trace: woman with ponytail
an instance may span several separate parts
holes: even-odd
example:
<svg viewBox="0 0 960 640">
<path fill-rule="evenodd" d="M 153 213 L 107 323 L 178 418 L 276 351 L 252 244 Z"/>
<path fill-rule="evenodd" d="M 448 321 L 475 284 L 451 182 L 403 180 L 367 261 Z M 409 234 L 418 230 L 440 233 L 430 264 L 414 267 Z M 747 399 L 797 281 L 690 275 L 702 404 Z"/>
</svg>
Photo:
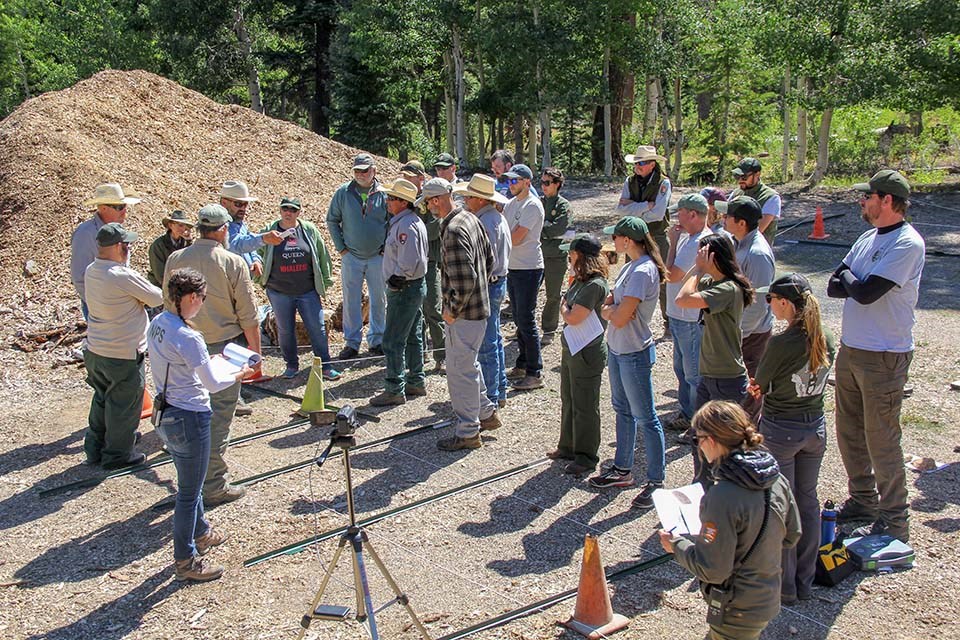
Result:
<svg viewBox="0 0 960 640">
<path fill-rule="evenodd" d="M 190 326 L 189 321 L 200 311 L 206 296 L 206 282 L 203 275 L 191 268 L 173 270 L 167 283 L 168 301 L 175 308 L 175 313 L 167 309 L 153 319 L 148 330 L 148 344 L 153 380 L 159 396 L 154 408 L 155 428 L 173 459 L 177 474 L 178 489 L 173 520 L 175 571 L 176 579 L 202 582 L 220 578 L 223 567 L 204 567 L 199 557 L 224 541 L 226 537 L 212 528 L 205 517 L 201 493 L 210 454 L 211 394 L 232 386 L 252 371 L 247 366 L 226 381 L 215 376 L 202 335 Z"/>
<path fill-rule="evenodd" d="M 797 273 L 777 278 L 770 286 L 766 298 L 775 317 L 789 324 L 783 332 L 771 338 L 749 389 L 752 396 L 763 399 L 760 426 L 767 448 L 776 459 L 798 502 L 803 534 L 796 548 L 783 550 L 782 601 L 786 604 L 810 598 L 819 544 L 819 503 L 816 490 L 820 467 L 826 448 L 826 429 L 823 407 L 823 393 L 835 353 L 834 335 L 822 323 L 819 304 L 806 278 Z"/>
<path fill-rule="evenodd" d="M 692 421 L 698 444 L 697 453 L 711 469 L 711 481 L 700 504 L 701 527 L 699 533 L 679 535 L 660 529 L 661 544 L 666 552 L 675 554 L 676 561 L 700 580 L 701 590 L 709 604 L 707 620 L 710 629 L 707 638 L 749 640 L 757 638 L 780 610 L 781 562 L 782 549 L 796 545 L 801 533 L 798 509 L 788 484 L 772 455 L 760 447 L 764 439 L 739 404 L 723 401 L 710 401 L 699 409 Z"/>
</svg>

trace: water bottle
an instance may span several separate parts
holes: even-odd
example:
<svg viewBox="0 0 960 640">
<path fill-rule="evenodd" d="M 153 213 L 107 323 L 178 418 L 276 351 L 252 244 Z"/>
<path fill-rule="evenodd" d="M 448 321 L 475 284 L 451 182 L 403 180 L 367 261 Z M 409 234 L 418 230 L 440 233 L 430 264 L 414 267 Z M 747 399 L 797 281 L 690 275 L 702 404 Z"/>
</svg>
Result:
<svg viewBox="0 0 960 640">
<path fill-rule="evenodd" d="M 820 544 L 821 546 L 832 543 L 835 539 L 836 531 L 837 511 L 834 504 L 831 500 L 827 500 L 824 505 L 821 515 L 821 539 Z"/>
</svg>

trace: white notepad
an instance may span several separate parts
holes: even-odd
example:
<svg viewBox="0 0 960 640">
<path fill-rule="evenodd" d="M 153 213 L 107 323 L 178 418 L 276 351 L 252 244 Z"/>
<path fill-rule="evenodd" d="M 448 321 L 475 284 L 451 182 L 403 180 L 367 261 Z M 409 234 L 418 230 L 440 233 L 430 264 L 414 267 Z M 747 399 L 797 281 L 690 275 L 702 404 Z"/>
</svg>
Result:
<svg viewBox="0 0 960 640">
<path fill-rule="evenodd" d="M 658 489 L 654 491 L 653 496 L 654 505 L 664 530 L 671 531 L 675 535 L 687 534 L 696 535 L 700 533 L 701 525 L 699 514 L 700 503 L 704 493 L 703 487 L 699 482 L 675 489 Z"/>
<path fill-rule="evenodd" d="M 599 336 L 604 333 L 604 328 L 595 310 L 590 312 L 590 314 L 584 321 L 576 325 L 566 325 L 563 330 L 564 336 L 571 355 L 575 355 Z"/>
<path fill-rule="evenodd" d="M 221 357 L 211 357 L 211 369 L 217 381 L 224 383 L 233 381 L 244 365 L 254 368 L 262 361 L 260 354 L 233 343 L 228 343 L 224 348 Z"/>
</svg>

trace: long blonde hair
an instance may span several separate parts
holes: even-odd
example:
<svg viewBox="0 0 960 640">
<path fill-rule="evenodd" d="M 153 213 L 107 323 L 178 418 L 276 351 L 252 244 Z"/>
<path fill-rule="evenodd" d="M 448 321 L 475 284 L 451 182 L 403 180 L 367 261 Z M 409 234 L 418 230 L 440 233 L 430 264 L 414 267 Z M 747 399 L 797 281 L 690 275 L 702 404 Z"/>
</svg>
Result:
<svg viewBox="0 0 960 640">
<path fill-rule="evenodd" d="M 805 291 L 802 296 L 802 305 L 797 311 L 795 322 L 799 323 L 807 338 L 807 345 L 809 356 L 809 371 L 815 374 L 822 367 L 830 367 L 828 356 L 826 337 L 823 332 L 821 314 L 819 302 L 815 296 L 809 291 Z"/>
</svg>

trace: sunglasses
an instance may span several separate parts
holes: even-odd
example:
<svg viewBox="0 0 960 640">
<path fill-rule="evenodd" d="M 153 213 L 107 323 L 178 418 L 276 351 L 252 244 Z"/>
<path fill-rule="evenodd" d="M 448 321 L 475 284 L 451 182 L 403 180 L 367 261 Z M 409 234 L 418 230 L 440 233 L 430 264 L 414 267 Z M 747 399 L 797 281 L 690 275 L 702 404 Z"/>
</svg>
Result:
<svg viewBox="0 0 960 640">
<path fill-rule="evenodd" d="M 393 196 L 387 196 L 386 200 L 388 201 L 395 202 L 399 201 L 402 202 L 408 202 L 404 199 L 399 197 Z"/>
<path fill-rule="evenodd" d="M 778 295 L 767 293 L 765 297 L 767 304 L 769 304 L 775 299 L 780 299 L 783 297 Z"/>
<path fill-rule="evenodd" d="M 354 173 L 361 174 L 365 174 L 369 173 L 372 169 L 372 167 L 368 167 L 367 169 L 354 169 Z"/>
<path fill-rule="evenodd" d="M 128 206 L 127 204 L 122 204 L 116 205 L 110 204 L 112 205 L 106 205 L 117 211 L 121 211 L 126 210 Z"/>
<path fill-rule="evenodd" d="M 236 208 L 240 209 L 244 209 L 248 207 L 250 203 L 245 201 L 231 200 Z"/>
<path fill-rule="evenodd" d="M 516 178 L 508 178 L 506 182 L 510 185 L 514 185 L 518 183 L 520 179 Z"/>
<path fill-rule="evenodd" d="M 635 163 L 638 166 L 644 166 L 655 163 L 655 160 L 642 160 L 644 161 L 639 161 Z"/>
<path fill-rule="evenodd" d="M 549 180 L 541 180 L 541 184 L 544 186 L 550 186 L 554 184 L 558 184 L 558 182 L 557 181 Z"/>
<path fill-rule="evenodd" d="M 300 210 L 294 207 L 281 207 L 281 211 L 290 212 L 299 212 Z"/>
</svg>

